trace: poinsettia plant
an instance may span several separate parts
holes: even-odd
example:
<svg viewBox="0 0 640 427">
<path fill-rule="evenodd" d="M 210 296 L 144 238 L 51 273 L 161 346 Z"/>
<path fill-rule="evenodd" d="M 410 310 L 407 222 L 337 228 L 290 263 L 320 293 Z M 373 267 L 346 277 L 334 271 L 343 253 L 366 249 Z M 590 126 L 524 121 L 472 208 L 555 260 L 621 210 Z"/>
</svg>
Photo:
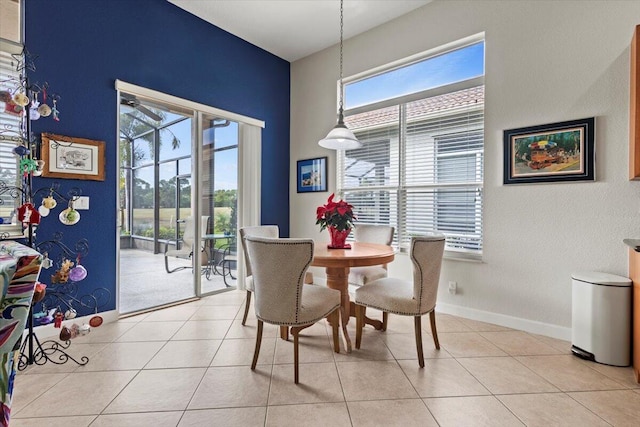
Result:
<svg viewBox="0 0 640 427">
<path fill-rule="evenodd" d="M 321 225 L 321 231 L 328 227 L 335 227 L 337 230 L 342 231 L 350 229 L 354 227 L 353 222 L 357 219 L 353 212 L 353 206 L 342 199 L 336 202 L 333 201 L 335 195 L 331 194 L 326 204 L 318 207 L 317 210 L 317 219 L 316 224 Z"/>
</svg>

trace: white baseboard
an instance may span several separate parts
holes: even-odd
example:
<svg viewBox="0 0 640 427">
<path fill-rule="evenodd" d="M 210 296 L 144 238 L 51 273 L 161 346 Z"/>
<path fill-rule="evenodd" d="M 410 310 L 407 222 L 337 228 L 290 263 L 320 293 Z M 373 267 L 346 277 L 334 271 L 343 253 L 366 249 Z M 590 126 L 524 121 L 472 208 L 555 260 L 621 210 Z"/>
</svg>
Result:
<svg viewBox="0 0 640 427">
<path fill-rule="evenodd" d="M 502 314 L 496 313 L 455 305 L 443 303 L 436 303 L 436 311 L 445 314 L 449 314 L 461 317 L 485 322 L 523 331 L 546 336 L 567 341 L 571 341 L 571 328 L 541 322 Z M 326 286 L 326 278 L 315 274 L 314 279 L 314 283 Z M 350 292 L 353 292 L 356 288 L 350 287 Z"/>
<path fill-rule="evenodd" d="M 569 341 L 571 340 L 571 328 L 506 315 L 460 306 L 443 303 L 436 303 L 436 312 L 444 313 L 475 320 L 486 322 L 523 331 Z"/>
<path fill-rule="evenodd" d="M 53 338 L 59 336 L 61 328 L 55 328 L 53 323 L 34 327 L 34 331 L 40 341 Z M 62 321 L 62 326 L 70 327 L 71 325 L 75 323 L 79 325 L 85 324 L 89 324 L 89 320 L 94 316 L 94 314 L 86 316 L 78 317 L 71 319 Z M 103 324 L 100 326 L 116 321 L 119 317 L 117 310 L 110 310 L 112 311 L 102 312 L 98 314 L 103 318 Z M 24 337 L 29 332 L 25 329 Z M 81 342 L 82 338 L 78 337 L 78 342 Z"/>
</svg>

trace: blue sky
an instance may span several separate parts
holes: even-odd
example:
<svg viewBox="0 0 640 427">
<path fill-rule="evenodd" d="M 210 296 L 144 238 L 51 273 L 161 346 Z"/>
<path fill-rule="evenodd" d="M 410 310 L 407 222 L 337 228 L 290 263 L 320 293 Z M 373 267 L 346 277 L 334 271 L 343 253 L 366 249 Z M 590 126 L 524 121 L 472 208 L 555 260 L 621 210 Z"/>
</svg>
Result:
<svg viewBox="0 0 640 427">
<path fill-rule="evenodd" d="M 384 73 L 379 75 L 345 85 L 345 110 L 356 107 L 453 83 L 484 75 L 484 41 L 469 46 L 437 56 L 429 58 L 420 62 Z"/>
</svg>

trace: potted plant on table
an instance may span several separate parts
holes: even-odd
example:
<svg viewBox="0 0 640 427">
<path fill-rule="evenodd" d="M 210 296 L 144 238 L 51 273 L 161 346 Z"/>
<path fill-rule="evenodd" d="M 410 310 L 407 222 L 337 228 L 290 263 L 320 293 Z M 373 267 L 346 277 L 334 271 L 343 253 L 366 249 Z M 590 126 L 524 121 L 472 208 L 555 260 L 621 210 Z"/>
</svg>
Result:
<svg viewBox="0 0 640 427">
<path fill-rule="evenodd" d="M 335 194 L 331 194 L 326 204 L 318 207 L 316 216 L 317 218 L 316 224 L 321 225 L 321 231 L 326 228 L 329 230 L 331 241 L 329 248 L 349 249 L 350 245 L 345 243 L 346 239 L 354 226 L 354 221 L 357 219 L 353 212 L 353 206 L 342 199 L 336 202 L 333 201 Z"/>
</svg>

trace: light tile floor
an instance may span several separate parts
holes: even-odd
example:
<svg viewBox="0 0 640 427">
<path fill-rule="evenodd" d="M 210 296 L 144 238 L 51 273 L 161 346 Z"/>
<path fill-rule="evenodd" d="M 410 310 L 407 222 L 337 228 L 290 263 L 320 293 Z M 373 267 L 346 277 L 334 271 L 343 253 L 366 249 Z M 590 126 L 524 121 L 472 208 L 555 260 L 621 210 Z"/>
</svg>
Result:
<svg viewBox="0 0 640 427">
<path fill-rule="evenodd" d="M 640 426 L 640 386 L 634 382 L 631 368 L 617 368 L 583 361 L 571 355 L 568 342 L 447 315 L 437 314 L 441 351 L 434 350 L 427 320 L 423 324 L 426 367 L 420 370 L 416 360 L 412 318 L 391 315 L 387 332 L 365 329 L 361 349 L 348 354 L 331 352 L 330 330 L 324 321 L 304 331 L 300 343 L 300 385 L 293 384 L 293 343 L 279 340 L 277 327 L 266 325 L 257 370 L 250 371 L 257 322 L 252 314 L 244 327 L 240 324 L 245 294 L 237 290 L 182 305 L 125 319 L 93 329 L 89 335 L 73 340 L 71 354 L 90 357 L 90 362 L 82 368 L 73 364 L 34 366 L 17 375 L 11 427 L 52 425 L 77 426 L 337 426 L 601 426 Z M 352 340 L 355 335 L 353 319 L 349 324 Z"/>
</svg>

